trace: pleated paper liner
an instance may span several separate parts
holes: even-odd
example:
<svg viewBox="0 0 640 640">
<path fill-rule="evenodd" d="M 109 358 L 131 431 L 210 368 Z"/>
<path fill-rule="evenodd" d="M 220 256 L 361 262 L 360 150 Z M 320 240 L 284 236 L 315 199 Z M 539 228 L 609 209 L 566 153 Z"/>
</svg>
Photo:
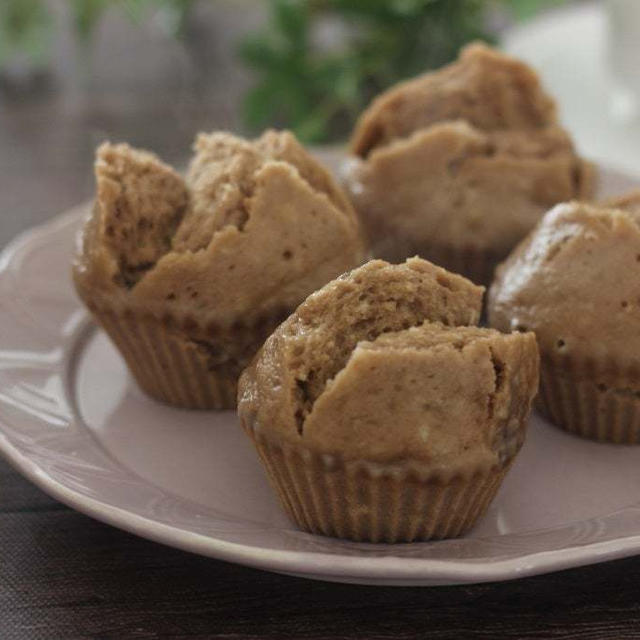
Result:
<svg viewBox="0 0 640 640">
<path fill-rule="evenodd" d="M 416 255 L 450 271 L 466 277 L 476 284 L 487 286 L 491 283 L 497 265 L 506 258 L 506 254 L 492 251 L 469 245 L 446 245 L 433 242 L 427 243 L 414 243 L 400 240 L 391 235 L 382 240 L 372 241 L 372 255 L 393 263 L 401 263 L 408 257 Z"/>
<path fill-rule="evenodd" d="M 287 514 L 302 529 L 308 532 L 352 540 L 379 543 L 407 542 L 455 537 L 467 532 L 485 512 L 500 486 L 509 466 L 480 471 L 464 476 L 444 477 L 411 465 L 385 465 L 343 460 L 338 457 L 315 453 L 306 448 L 270 438 L 244 424 L 245 429 L 254 443 L 272 484 Z"/>
<path fill-rule="evenodd" d="M 476 284 L 487 286 L 491 284 L 496 266 L 507 256 L 500 253 L 469 245 L 455 245 L 429 244 L 420 255 L 424 258 L 450 271 L 464 276 Z"/>
<path fill-rule="evenodd" d="M 247 347 L 247 360 L 260 348 L 263 339 L 283 320 L 283 312 L 261 318 L 250 326 L 236 326 L 224 332 L 217 328 L 213 329 L 201 327 L 190 317 L 179 319 L 169 315 L 159 318 L 149 313 L 139 313 L 129 309 L 107 310 L 88 303 L 94 317 L 111 339 L 124 358 L 131 373 L 143 391 L 156 400 L 178 407 L 196 409 L 236 409 L 237 380 L 244 364 L 233 360 L 226 362 L 218 356 L 224 353 L 225 344 L 234 341 Z M 193 340 L 193 336 L 203 336 Z"/>
<path fill-rule="evenodd" d="M 538 409 L 556 426 L 582 437 L 602 442 L 621 444 L 640 444 L 640 392 L 629 386 L 629 380 L 640 380 L 640 371 L 625 371 L 611 362 L 599 364 L 592 360 L 578 362 L 569 356 L 559 355 L 553 358 L 542 358 L 540 388 L 537 399 Z"/>
</svg>

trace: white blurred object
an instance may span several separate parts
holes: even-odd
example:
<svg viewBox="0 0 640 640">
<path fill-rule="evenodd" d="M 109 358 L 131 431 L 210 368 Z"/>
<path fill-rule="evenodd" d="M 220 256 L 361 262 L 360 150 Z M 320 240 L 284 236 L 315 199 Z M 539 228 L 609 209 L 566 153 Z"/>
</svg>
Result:
<svg viewBox="0 0 640 640">
<path fill-rule="evenodd" d="M 640 54 L 640 2 L 636 0 L 607 0 L 607 43 L 608 61 L 612 73 L 613 89 L 611 105 L 612 109 L 612 116 L 623 121 L 629 121 L 638 118 L 640 103 L 640 76 L 638 65 Z"/>
<path fill-rule="evenodd" d="M 557 100 L 562 121 L 573 135 L 581 153 L 603 164 L 640 175 L 640 0 L 606 0 L 606 2 L 573 5 L 545 13 L 540 17 L 508 31 L 501 42 L 505 50 L 526 61 L 539 71 L 546 88 Z"/>
</svg>

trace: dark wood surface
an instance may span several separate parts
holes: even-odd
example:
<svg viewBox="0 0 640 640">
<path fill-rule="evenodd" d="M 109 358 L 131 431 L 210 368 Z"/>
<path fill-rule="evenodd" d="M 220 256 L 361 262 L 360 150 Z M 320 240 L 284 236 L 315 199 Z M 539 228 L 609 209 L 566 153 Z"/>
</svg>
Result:
<svg viewBox="0 0 640 640">
<path fill-rule="evenodd" d="M 371 587 L 325 583 L 277 575 L 199 557 L 153 543 L 89 519 L 48 498 L 0 461 L 0 636 L 3 640 L 67 638 L 376 638 L 499 639 L 532 638 L 619 639 L 640 637 L 640 612 L 638 586 L 640 582 L 640 557 L 511 582 L 455 587 L 423 588 Z"/>
<path fill-rule="evenodd" d="M 456 638 L 640 638 L 640 557 L 506 583 L 440 588 L 383 588 L 322 583 L 276 575 L 199 557 L 153 543 L 89 519 L 51 499 L 21 477 L 0 458 L 0 639 L 133 638 Z M 90 196 L 93 187 L 90 163 L 94 146 L 105 137 L 151 147 L 172 161 L 185 157 L 192 134 L 200 128 L 237 127 L 234 106 L 243 81 L 227 54 L 233 36 L 248 24 L 243 11 L 227 11 L 219 6 L 208 26 L 212 51 L 205 48 L 196 54 L 212 61 L 209 77 L 185 81 L 184 52 L 146 32 L 143 38 L 112 17 L 98 37 L 91 76 L 82 83 L 73 77 L 74 50 L 67 37 L 57 42 L 49 85 L 35 94 L 1 94 L 0 99 L 0 246 L 20 231 Z M 115 41 L 120 53 L 114 60 L 108 47 Z"/>
</svg>

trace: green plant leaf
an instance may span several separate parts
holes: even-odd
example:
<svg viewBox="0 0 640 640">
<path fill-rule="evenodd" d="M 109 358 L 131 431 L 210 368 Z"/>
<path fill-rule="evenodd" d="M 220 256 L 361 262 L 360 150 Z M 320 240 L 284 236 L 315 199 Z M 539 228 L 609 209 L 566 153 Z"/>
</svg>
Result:
<svg viewBox="0 0 640 640">
<path fill-rule="evenodd" d="M 27 56 L 34 65 L 43 65 L 46 61 L 50 45 L 53 20 L 48 8 L 42 0 L 1 0 L 0 5 L 0 65 L 4 64 L 11 55 L 17 52 Z"/>
<path fill-rule="evenodd" d="M 246 95 L 245 122 L 251 128 L 272 124 L 291 127 L 307 142 L 337 139 L 352 127 L 358 114 L 374 95 L 402 79 L 439 67 L 455 58 L 461 46 L 472 40 L 481 39 L 492 42 L 495 36 L 487 30 L 487 12 L 498 7 L 524 15 L 562 0 L 271 0 L 269 21 L 266 29 L 250 37 L 241 48 L 242 59 L 255 75 L 255 88 Z M 327 17 L 342 23 L 346 34 L 337 51 L 315 46 L 314 29 Z"/>
<path fill-rule="evenodd" d="M 559 5 L 564 4 L 567 0 L 504 0 L 506 5 L 510 8 L 517 19 L 522 20 L 528 19 L 543 10 L 549 9 Z"/>
<path fill-rule="evenodd" d="M 103 13 L 109 5 L 109 0 L 71 0 L 70 2 L 73 20 L 76 32 L 80 39 L 85 42 L 89 40 L 93 33 Z"/>
</svg>

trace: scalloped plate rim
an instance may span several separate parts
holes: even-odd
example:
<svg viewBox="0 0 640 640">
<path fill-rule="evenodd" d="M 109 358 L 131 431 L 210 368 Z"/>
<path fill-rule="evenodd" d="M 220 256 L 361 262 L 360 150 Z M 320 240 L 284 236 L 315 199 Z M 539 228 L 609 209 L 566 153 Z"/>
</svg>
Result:
<svg viewBox="0 0 640 640">
<path fill-rule="evenodd" d="M 393 556 L 393 545 L 389 545 L 389 555 L 372 557 L 329 554 L 318 551 L 292 551 L 269 549 L 247 544 L 235 543 L 165 524 L 85 495 L 64 485 L 53 478 L 35 462 L 11 443 L 3 431 L 7 426 L 0 421 L 0 452 L 16 470 L 49 495 L 76 510 L 101 521 L 145 538 L 190 552 L 255 568 L 308 578 L 365 584 L 421 586 L 431 586 L 508 580 L 623 558 L 640 553 L 640 522 L 637 534 L 584 544 L 570 545 L 561 549 L 536 551 L 505 559 L 469 560 Z M 51 233 L 76 219 L 88 206 L 83 203 L 37 226 L 22 232 L 0 252 L 0 278 L 5 277 L 14 260 L 23 249 L 46 238 Z M 639 507 L 639 503 L 617 511 L 609 516 Z"/>
<path fill-rule="evenodd" d="M 23 455 L 0 432 L 0 451 L 17 471 L 49 495 L 81 513 L 144 538 L 193 553 L 255 568 L 315 579 L 334 579 L 365 584 L 385 584 L 437 586 L 431 583 L 460 584 L 508 580 L 597 563 L 635 555 L 640 551 L 640 535 L 549 551 L 541 551 L 504 560 L 471 561 L 410 558 L 401 558 L 391 555 L 376 557 L 330 556 L 333 562 L 327 565 L 313 563 L 314 559 L 323 558 L 328 555 L 320 552 L 265 550 L 255 546 L 232 543 L 164 524 L 82 495 L 52 479 L 27 457 Z M 309 564 L 314 564 L 312 573 Z M 408 566 L 397 567 L 398 563 Z"/>
</svg>

